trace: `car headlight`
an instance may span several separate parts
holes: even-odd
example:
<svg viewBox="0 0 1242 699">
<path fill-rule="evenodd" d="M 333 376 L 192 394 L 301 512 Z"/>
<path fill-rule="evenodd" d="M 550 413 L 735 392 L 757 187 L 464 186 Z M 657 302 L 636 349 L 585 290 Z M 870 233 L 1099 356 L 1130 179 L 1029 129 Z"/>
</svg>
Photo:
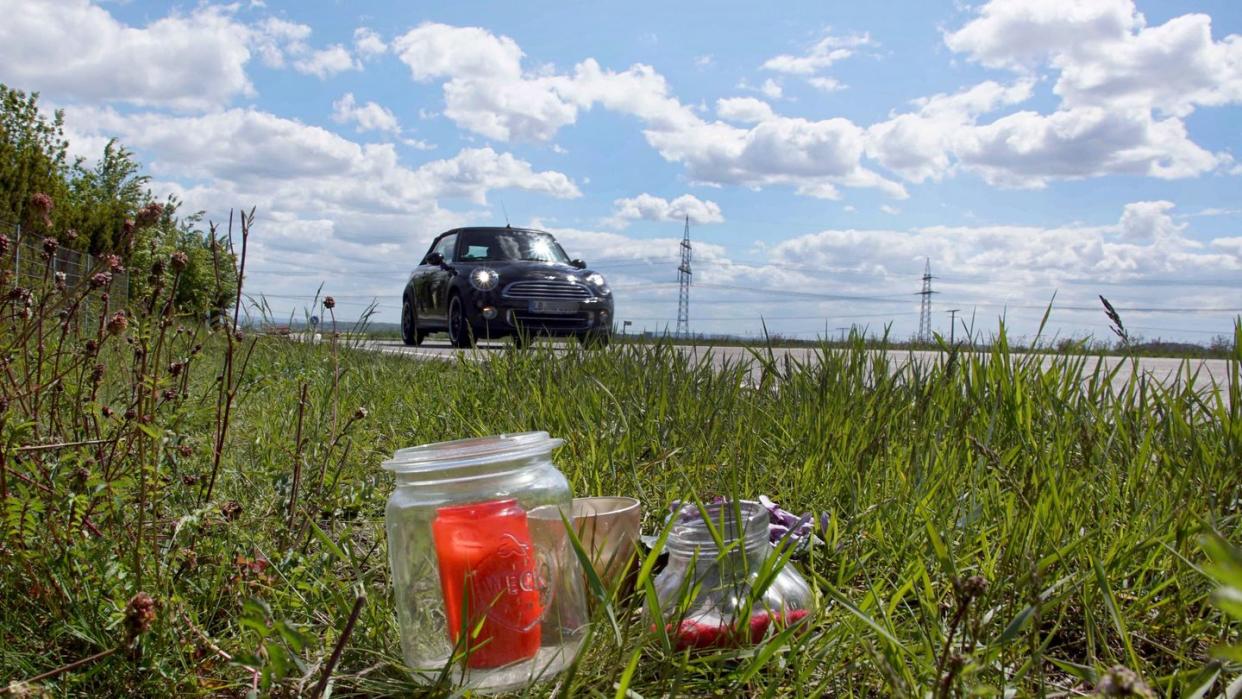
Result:
<svg viewBox="0 0 1242 699">
<path fill-rule="evenodd" d="M 478 268 L 470 274 L 469 279 L 471 286 L 480 291 L 489 291 L 493 289 L 497 286 L 499 279 L 499 274 L 493 270 L 485 268 Z"/>
<path fill-rule="evenodd" d="M 586 282 L 593 287 L 596 291 L 602 295 L 606 295 L 610 293 L 610 290 L 604 277 L 604 276 L 598 273 L 591 273 L 585 277 Z"/>
</svg>

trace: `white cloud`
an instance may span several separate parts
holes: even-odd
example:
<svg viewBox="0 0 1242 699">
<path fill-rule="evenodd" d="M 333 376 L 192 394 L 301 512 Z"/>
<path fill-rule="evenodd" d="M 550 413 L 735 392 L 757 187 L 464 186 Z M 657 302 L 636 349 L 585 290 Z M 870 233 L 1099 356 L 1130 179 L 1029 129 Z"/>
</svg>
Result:
<svg viewBox="0 0 1242 699">
<path fill-rule="evenodd" d="M 692 181 L 715 185 L 732 184 L 755 188 L 776 185 L 792 186 L 800 194 L 825 198 L 838 198 L 840 186 L 879 188 L 893 196 L 905 197 L 904 188 L 861 165 L 865 132 L 850 121 L 839 118 L 816 121 L 774 116 L 745 129 L 720 122 L 706 122 L 672 96 L 664 78 L 651 67 L 639 63 L 621 72 L 603 69 L 594 59 L 584 59 L 569 73 L 523 71 L 523 52 L 514 40 L 477 28 L 425 23 L 393 41 L 394 49 L 417 81 L 444 78 L 445 115 L 462 127 L 493 139 L 549 141 L 561 128 L 575 122 L 580 111 L 596 106 L 637 117 L 643 122 L 645 139 L 667 160 L 684 164 Z"/>
<path fill-rule="evenodd" d="M 1032 83 L 1024 79 L 1010 86 L 988 81 L 954 94 L 940 94 L 914 101 L 917 111 L 894 115 L 887 120 L 870 126 L 867 132 L 867 155 L 913 182 L 940 178 L 949 173 L 952 163 L 951 156 L 966 133 L 976 124 L 978 117 L 1000 107 L 1025 101 L 1031 96 Z"/>
<path fill-rule="evenodd" d="M 1095 307 L 1094 295 L 1105 288 L 1125 287 L 1120 296 L 1140 305 L 1165 306 L 1237 305 L 1242 299 L 1235 289 L 1216 301 L 1191 297 L 1202 290 L 1171 292 L 1167 286 L 1155 290 L 1146 280 L 1169 277 L 1194 278 L 1208 273 L 1226 277 L 1242 270 L 1242 259 L 1228 252 L 1233 245 L 1228 238 L 1214 241 L 1210 250 L 1184 235 L 1184 227 L 1174 224 L 1167 214 L 1173 205 L 1168 202 L 1138 202 L 1127 205 L 1117 224 L 1094 226 L 1078 224 L 1050 228 L 1016 225 L 937 226 L 900 230 L 829 230 L 791 238 L 769 248 L 768 255 L 773 264 L 821 270 L 842 285 L 880 296 L 904 285 L 913 288 L 924 258 L 930 257 L 942 300 L 969 307 L 972 303 L 999 304 L 1043 304 L 1058 291 L 1058 305 L 1080 304 Z"/>
<path fill-rule="evenodd" d="M 323 129 L 260 111 L 235 109 L 194 117 L 178 117 L 150 113 L 123 115 L 109 109 L 74 108 L 67 111 L 67 122 L 74 139 L 78 134 L 115 136 L 148 157 L 148 167 L 157 180 L 183 182 L 182 189 L 194 196 L 190 204 L 217 211 L 228 203 L 252 203 L 269 212 L 281 212 L 302 219 L 364 220 L 375 216 L 401 216 L 438 211 L 438 199 L 455 197 L 478 204 L 486 203 L 488 191 L 511 187 L 568 199 L 581 194 L 565 174 L 553 171 L 536 171 L 526 162 L 488 148 L 464 149 L 451 158 L 431 161 L 414 168 L 402 165 L 392 144 L 358 144 Z M 387 235 L 402 235 L 399 227 Z"/>
<path fill-rule="evenodd" d="M 12 87 L 44 92 L 55 97 L 99 103 L 113 101 L 190 110 L 207 109 L 227 103 L 235 97 L 255 93 L 244 67 L 250 57 L 246 39 L 252 32 L 234 20 L 228 9 L 205 5 L 188 14 L 175 13 L 141 27 L 130 27 L 118 21 L 104 9 L 83 0 L 62 0 L 50 3 L 21 0 L 0 0 L 0 60 L 4 81 Z"/>
<path fill-rule="evenodd" d="M 896 215 L 900 214 L 900 209 L 887 204 L 880 206 L 880 211 L 887 214 L 892 215 Z"/>
<path fill-rule="evenodd" d="M 697 68 L 707 68 L 714 64 L 714 56 L 710 54 L 695 56 L 694 63 Z"/>
<path fill-rule="evenodd" d="M 321 79 L 349 70 L 361 70 L 361 65 L 346 48 L 337 44 L 324 49 L 315 51 L 309 55 L 294 62 L 294 69 L 304 74 L 313 75 Z"/>
<path fill-rule="evenodd" d="M 871 41 L 868 34 L 836 36 L 825 32 L 825 35 L 809 47 L 805 54 L 800 55 L 782 54 L 766 60 L 761 67 L 765 69 L 778 72 L 801 75 L 811 75 L 819 72 L 840 60 L 850 57 L 858 47 L 869 45 Z"/>
<path fill-rule="evenodd" d="M 689 193 L 670 200 L 643 193 L 635 197 L 614 200 L 615 211 L 607 223 L 616 227 L 624 227 L 635 220 L 662 221 L 680 221 L 688 217 L 691 222 L 698 224 L 723 223 L 724 219 L 719 205 L 709 200 L 701 200 Z"/>
<path fill-rule="evenodd" d="M 830 93 L 845 89 L 846 86 L 836 79 L 829 77 L 812 77 L 805 80 L 809 85 L 821 91 Z"/>
<path fill-rule="evenodd" d="M 718 116 L 727 121 L 744 124 L 752 124 L 774 119 L 776 115 L 769 104 L 761 100 L 749 97 L 727 98 L 718 100 L 716 110 Z"/>
<path fill-rule="evenodd" d="M 267 17 L 256 24 L 254 29 L 249 34 L 250 41 L 258 52 L 264 64 L 269 67 L 280 68 L 286 66 L 286 57 L 292 55 L 302 55 L 309 51 L 307 42 L 312 32 L 311 26 L 273 17 Z"/>
<path fill-rule="evenodd" d="M 868 128 L 868 155 L 913 182 L 942 178 L 958 168 L 979 174 L 989 184 L 1007 187 L 1044 187 L 1051 181 L 1121 174 L 1170 179 L 1188 178 L 1219 170 L 1228 171 L 1234 160 L 1227 152 L 1212 153 L 1192 140 L 1182 118 L 1195 108 L 1242 102 L 1242 37 L 1232 35 L 1219 42 L 1212 39 L 1210 18 L 1204 15 L 1184 15 L 1152 28 L 1129 0 L 990 0 L 962 28 L 945 34 L 947 46 L 987 66 L 1017 70 L 1023 77 L 1008 87 L 989 81 L 953 95 L 940 95 L 916 102 L 917 111 L 895 115 Z M 1026 109 L 982 123 L 980 116 L 1030 99 L 1040 70 L 1047 67 L 1058 75 L 1052 89 L 1061 102 L 1049 114 Z"/>
<path fill-rule="evenodd" d="M 1191 141 L 1182 122 L 1174 117 L 1159 122 L 1148 112 L 1107 110 L 1095 106 L 1058 111 L 1047 116 L 1028 111 L 1019 112 L 964 132 L 955 148 L 956 154 L 966 168 L 979 172 L 990 184 L 1018 187 L 1041 187 L 1053 179 L 1075 179 L 1112 174 L 1132 174 L 1168 179 L 1191 177 L 1211 171 L 1228 161 L 1228 156 L 1211 153 Z"/>
<path fill-rule="evenodd" d="M 1211 18 L 1203 13 L 1177 16 L 1158 26 L 1149 26 L 1130 0 L 991 0 L 979 10 L 979 15 L 956 32 L 946 34 L 948 47 L 988 66 L 1030 71 L 1047 64 L 1059 73 L 1053 89 L 1066 107 L 1096 106 L 1110 108 L 1156 110 L 1162 114 L 1183 117 L 1199 106 L 1217 106 L 1242 102 L 1242 36 L 1231 35 L 1218 42 L 1211 36 Z"/>
<path fill-rule="evenodd" d="M 759 88 L 760 92 L 770 99 L 777 99 L 782 98 L 783 90 L 780 84 L 774 80 L 769 78 Z"/>
<path fill-rule="evenodd" d="M 354 33 L 354 49 L 356 54 L 363 59 L 370 59 L 387 53 L 389 47 L 378 33 L 366 27 L 358 27 Z"/>
<path fill-rule="evenodd" d="M 398 120 L 392 111 L 373 101 L 369 101 L 362 105 L 357 104 L 353 93 L 347 93 L 338 100 L 333 102 L 333 120 L 339 123 L 354 123 L 358 132 L 373 131 L 379 131 L 394 134 L 401 134 L 401 128 Z"/>
<path fill-rule="evenodd" d="M 1174 203 L 1167 201 L 1146 201 L 1126 204 L 1120 222 L 1121 236 L 1131 242 L 1149 243 L 1156 240 L 1166 240 L 1181 236 L 1187 224 L 1176 224 L 1168 212 L 1174 208 Z"/>
</svg>

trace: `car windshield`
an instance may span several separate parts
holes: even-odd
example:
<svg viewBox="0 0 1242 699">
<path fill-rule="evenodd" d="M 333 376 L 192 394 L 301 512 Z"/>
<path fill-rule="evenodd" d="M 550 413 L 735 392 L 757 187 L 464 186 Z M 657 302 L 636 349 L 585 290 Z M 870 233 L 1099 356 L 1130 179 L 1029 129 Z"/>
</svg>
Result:
<svg viewBox="0 0 1242 699">
<path fill-rule="evenodd" d="M 526 231 L 503 230 L 499 231 L 463 231 L 461 235 L 459 261 L 528 261 L 569 263 L 569 258 L 562 248 L 550 235 Z"/>
</svg>

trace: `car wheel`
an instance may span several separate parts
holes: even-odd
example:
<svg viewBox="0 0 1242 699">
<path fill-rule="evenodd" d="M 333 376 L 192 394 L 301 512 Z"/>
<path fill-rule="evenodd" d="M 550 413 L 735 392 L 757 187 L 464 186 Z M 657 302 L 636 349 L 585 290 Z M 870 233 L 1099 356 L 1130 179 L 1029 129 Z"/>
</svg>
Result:
<svg viewBox="0 0 1242 699">
<path fill-rule="evenodd" d="M 417 313 L 413 305 L 406 301 L 403 302 L 401 318 L 401 330 L 403 343 L 408 346 L 417 346 L 422 342 L 426 334 L 418 331 Z"/>
<path fill-rule="evenodd" d="M 455 347 L 462 348 L 473 347 L 475 339 L 466 317 L 460 295 L 454 294 L 450 299 L 448 311 L 448 331 L 450 343 Z"/>
<path fill-rule="evenodd" d="M 591 348 L 599 348 L 606 347 L 610 341 L 610 333 L 605 331 L 595 331 L 579 334 L 578 338 L 580 342 L 584 347 Z"/>
</svg>

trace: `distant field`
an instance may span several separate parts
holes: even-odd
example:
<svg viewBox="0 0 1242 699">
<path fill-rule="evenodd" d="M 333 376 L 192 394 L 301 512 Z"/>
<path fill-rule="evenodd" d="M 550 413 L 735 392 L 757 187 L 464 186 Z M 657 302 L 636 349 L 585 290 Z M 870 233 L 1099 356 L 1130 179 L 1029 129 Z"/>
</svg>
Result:
<svg viewBox="0 0 1242 699">
<path fill-rule="evenodd" d="M 791 510 L 830 514 L 826 543 L 796 563 L 814 583 L 821 609 L 811 630 L 776 651 L 687 655 L 664 649 L 644 628 L 634 602 L 616 600 L 617 631 L 603 618 L 563 691 L 612 696 L 625 664 L 639 658 L 629 689 L 639 695 L 870 696 L 932 692 L 949 662 L 954 693 L 1061 693 L 1089 689 L 1104 668 L 1130 666 L 1162 693 L 1187 695 L 1213 665 L 1208 649 L 1239 634 L 1210 603 L 1199 536 L 1209 528 L 1242 540 L 1242 400 L 1238 399 L 1239 356 L 1230 361 L 1232 404 L 1202 402 L 1188 386 L 1114 382 L 1086 372 L 1080 358 L 1056 357 L 1042 366 L 1031 357 L 1003 354 L 889 369 L 885 355 L 856 346 L 805 364 L 773 361 L 764 368 L 756 390 L 744 386 L 741 367 L 697 360 L 667 345 L 623 346 L 600 351 L 498 351 L 489 362 L 421 362 L 342 348 L 259 338 L 244 372 L 234 367 L 238 387 L 213 495 L 202 501 L 211 470 L 223 339 L 214 337 L 189 367 L 185 395 L 140 426 L 118 414 L 78 437 L 121 438 L 115 454 L 91 444 L 17 454 L 14 445 L 48 441 L 17 425 L 13 402 L 5 424 L 10 495 L 0 571 L 0 595 L 11 601 L 0 620 L 0 680 L 26 679 L 114 647 L 126 637 L 125 607 L 136 585 L 156 599 L 157 619 L 139 644 L 46 681 L 53 692 L 84 696 L 242 693 L 255 686 L 303 693 L 319 679 L 360 590 L 367 598 L 333 675 L 335 694 L 419 692 L 400 663 L 381 518 L 392 480 L 378 466 L 394 449 L 427 441 L 539 428 L 568 440 L 554 458 L 579 494 L 628 494 L 642 499 L 650 532 L 671 500 L 694 494 L 768 495 Z M 92 405 L 124 405 L 132 370 L 116 360 Z M 991 584 L 958 618 L 956 586 L 973 574 Z M 171 354 L 188 356 L 191 338 L 176 338 Z M 295 463 L 300 463 L 298 493 L 291 511 Z"/>
</svg>

